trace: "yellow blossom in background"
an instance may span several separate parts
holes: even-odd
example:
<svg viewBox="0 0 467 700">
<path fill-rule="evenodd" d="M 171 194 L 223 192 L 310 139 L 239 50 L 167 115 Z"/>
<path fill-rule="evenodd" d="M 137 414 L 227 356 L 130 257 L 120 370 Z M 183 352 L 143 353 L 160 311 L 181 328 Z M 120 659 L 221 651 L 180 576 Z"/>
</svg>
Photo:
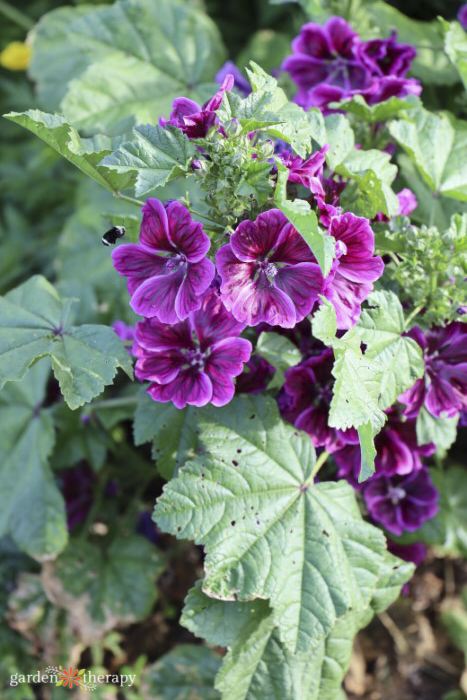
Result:
<svg viewBox="0 0 467 700">
<path fill-rule="evenodd" d="M 31 49 L 28 45 L 23 42 L 17 41 L 13 41 L 6 46 L 0 53 L 0 65 L 5 68 L 11 70 L 26 70 L 29 64 Z"/>
</svg>

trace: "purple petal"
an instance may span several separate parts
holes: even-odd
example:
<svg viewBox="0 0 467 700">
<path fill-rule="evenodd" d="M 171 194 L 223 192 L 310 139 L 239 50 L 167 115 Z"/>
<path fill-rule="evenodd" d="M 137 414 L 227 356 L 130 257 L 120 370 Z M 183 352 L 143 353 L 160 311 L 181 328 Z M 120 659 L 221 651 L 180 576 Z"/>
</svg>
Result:
<svg viewBox="0 0 467 700">
<path fill-rule="evenodd" d="M 173 324 L 180 320 L 179 319 L 175 310 L 175 301 L 179 288 L 182 283 L 185 276 L 186 271 L 183 267 L 170 274 L 162 275 L 153 277 L 147 280 L 140 285 L 133 295 L 130 304 L 134 311 L 138 314 L 149 318 L 154 316 L 164 323 Z"/>
<path fill-rule="evenodd" d="M 211 380 L 213 392 L 211 401 L 216 406 L 221 406 L 226 404 L 232 399 L 235 389 L 232 378 L 240 374 L 243 369 L 243 364 L 249 360 L 252 350 L 252 345 L 248 340 L 241 338 L 227 338 L 214 344 L 211 349 L 211 353 L 207 360 L 205 370 Z"/>
<path fill-rule="evenodd" d="M 237 258 L 244 262 L 252 262 L 263 256 L 267 255 L 276 245 L 281 232 L 288 223 L 286 217 L 280 210 L 273 209 L 259 215 L 255 222 L 247 221 L 240 223 L 235 232 L 231 237 L 230 242 L 232 250 Z"/>
<path fill-rule="evenodd" d="M 161 384 L 166 384 L 174 380 L 179 373 L 184 361 L 183 354 L 175 350 L 156 353 L 138 359 L 135 369 L 135 373 L 140 380 L 146 380 L 155 381 Z"/>
<path fill-rule="evenodd" d="M 306 263 L 299 263 L 293 266 L 280 268 L 275 278 L 275 285 L 290 297 L 295 307 L 296 313 L 296 322 L 301 321 L 305 316 L 309 314 L 318 296 L 323 290 L 323 278 L 319 265 L 312 263 L 304 262 Z"/>
<path fill-rule="evenodd" d="M 189 368 L 180 372 L 174 380 L 168 384 L 162 385 L 154 383 L 150 385 L 148 392 L 155 401 L 165 402 L 172 401 L 177 408 L 182 409 L 188 404 L 194 405 L 200 407 L 206 405 L 210 400 L 212 396 L 212 385 L 210 379 L 204 372 L 200 372 L 195 369 Z"/>
<path fill-rule="evenodd" d="M 292 328 L 296 322 L 296 314 L 294 305 L 289 296 L 276 287 L 264 281 L 264 274 L 259 274 L 257 279 L 242 288 L 231 309 L 232 314 L 238 321 L 242 321 L 251 326 L 255 326 L 261 322 L 265 322 L 271 325 L 277 325 L 287 328 Z"/>
<path fill-rule="evenodd" d="M 175 311 L 179 319 L 185 319 L 191 312 L 199 309 L 201 305 L 201 297 L 211 283 L 215 273 L 215 267 L 211 260 L 205 258 L 199 262 L 188 264 L 186 275 L 181 284 L 175 299 Z"/>
<path fill-rule="evenodd" d="M 193 221 L 189 212 L 183 205 L 176 201 L 172 201 L 167 207 L 167 218 L 168 222 L 169 238 L 174 247 L 179 251 L 183 253 L 190 262 L 198 262 L 204 258 L 210 247 L 210 239 L 203 231 L 200 223 Z"/>
<path fill-rule="evenodd" d="M 166 211 L 162 202 L 157 199 L 147 199 L 142 209 L 143 215 L 139 241 L 144 245 L 157 251 L 166 252 L 174 252 L 174 247 L 170 239 L 169 232 L 169 226 Z"/>
<path fill-rule="evenodd" d="M 255 263 L 250 263 L 240 262 L 233 253 L 229 243 L 221 248 L 216 254 L 216 259 L 217 269 L 222 281 L 220 289 L 222 301 L 226 307 L 230 312 L 243 287 L 252 281 L 255 273 Z"/>
<path fill-rule="evenodd" d="M 245 327 L 245 323 L 239 323 L 225 307 L 221 299 L 213 289 L 204 297 L 201 308 L 193 315 L 193 324 L 200 343 L 201 350 L 204 351 L 217 338 L 225 338 L 231 336 L 237 336 L 242 332 Z"/>
<path fill-rule="evenodd" d="M 284 227 L 276 244 L 274 252 L 268 259 L 272 262 L 285 262 L 291 265 L 293 264 L 313 261 L 314 257 L 308 245 L 292 224 L 288 223 Z"/>
<path fill-rule="evenodd" d="M 161 274 L 165 269 L 167 260 L 138 244 L 122 244 L 112 251 L 112 260 L 115 268 L 119 274 L 128 278 L 127 282 L 130 295 L 134 293 L 139 286 L 146 280 L 155 275 Z"/>
<path fill-rule="evenodd" d="M 187 349 L 194 348 L 192 337 L 192 328 L 191 323 L 187 320 L 173 325 L 169 325 L 162 323 L 154 318 L 147 318 L 143 321 L 138 322 L 135 335 L 137 343 L 145 349 L 157 352 L 175 349 Z"/>
</svg>

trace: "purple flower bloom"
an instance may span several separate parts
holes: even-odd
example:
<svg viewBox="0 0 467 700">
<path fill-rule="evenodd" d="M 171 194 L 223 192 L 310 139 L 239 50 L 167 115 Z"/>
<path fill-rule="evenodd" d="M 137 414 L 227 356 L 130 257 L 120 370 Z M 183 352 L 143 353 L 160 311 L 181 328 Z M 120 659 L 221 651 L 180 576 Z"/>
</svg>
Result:
<svg viewBox="0 0 467 700">
<path fill-rule="evenodd" d="M 323 106 L 330 101 L 339 100 L 356 91 L 360 91 L 368 87 L 370 83 L 369 72 L 358 56 L 359 37 L 344 20 L 338 17 L 332 17 L 323 26 L 312 23 L 305 24 L 300 31 L 300 35 L 293 40 L 292 45 L 293 55 L 286 58 L 281 67 L 288 71 L 301 90 L 297 100 L 301 105 L 304 101 L 307 106 Z M 330 91 L 328 95 L 323 94 L 323 88 Z"/>
<path fill-rule="evenodd" d="M 168 120 L 159 116 L 159 125 L 165 127 L 168 125 L 173 125 L 185 133 L 190 139 L 203 138 L 206 136 L 210 129 L 216 122 L 216 111 L 220 107 L 225 92 L 231 90 L 234 84 L 234 75 L 227 74 L 218 92 L 208 101 L 202 106 L 190 99 L 185 97 L 176 98 L 173 103 L 173 108 Z"/>
<path fill-rule="evenodd" d="M 402 420 L 397 410 L 389 410 L 388 415 L 388 420 L 382 430 L 375 438 L 375 446 L 377 454 L 375 460 L 375 471 L 377 475 L 384 474 L 390 476 L 397 474 L 405 475 L 424 468 L 420 457 L 427 457 L 434 453 L 435 445 L 428 443 L 424 445 L 418 445 L 415 424 L 415 420 Z M 335 453 L 334 457 L 338 467 L 338 477 L 347 479 L 356 489 L 362 486 L 357 482 L 360 471 L 361 459 L 360 445 L 356 444 L 346 446 Z"/>
<path fill-rule="evenodd" d="M 424 468 L 407 475 L 373 476 L 365 485 L 363 491 L 364 500 L 373 519 L 394 534 L 400 535 L 405 531 L 416 531 L 425 521 L 434 517 L 438 511 L 439 494 L 433 484 L 428 470 Z"/>
<path fill-rule="evenodd" d="M 416 56 L 416 51 L 414 47 L 410 45 L 396 42 L 397 32 L 393 31 L 388 39 L 376 39 L 359 43 L 357 47 L 357 53 L 361 61 L 373 75 L 386 76 L 392 76 L 404 78 L 410 68 L 411 63 Z"/>
<path fill-rule="evenodd" d="M 329 407 L 332 397 L 332 388 L 334 381 L 331 372 L 334 361 L 333 350 L 325 348 L 295 367 L 290 368 L 285 374 L 286 379 L 283 389 L 278 399 L 279 406 L 282 416 L 291 422 L 299 429 L 309 433 L 315 447 L 324 446 L 327 451 L 332 452 L 349 443 L 358 443 L 358 433 L 353 429 L 343 431 L 332 428 L 328 426 Z"/>
<path fill-rule="evenodd" d="M 336 240 L 336 254 L 338 259 L 334 261 L 333 269 L 326 279 L 323 293 L 332 303 L 336 311 L 338 328 L 347 329 L 353 326 L 360 316 L 362 302 L 373 289 L 373 282 L 383 274 L 384 265 L 380 256 L 374 256 L 374 234 L 367 219 L 360 217 L 348 212 L 342 215 L 332 216 L 329 232 Z"/>
<path fill-rule="evenodd" d="M 464 30 L 467 30 L 467 3 L 464 3 L 460 8 L 457 15 L 457 18 L 459 22 L 462 26 Z"/>
<path fill-rule="evenodd" d="M 133 326 L 127 325 L 124 321 L 118 320 L 111 324 L 117 336 L 123 341 L 130 341 L 134 340 L 135 329 Z"/>
<path fill-rule="evenodd" d="M 414 209 L 418 206 L 418 202 L 416 196 L 409 188 L 405 188 L 397 194 L 399 205 L 398 215 L 409 216 Z"/>
<path fill-rule="evenodd" d="M 213 263 L 205 257 L 210 247 L 210 240 L 203 231 L 200 223 L 194 221 L 186 208 L 176 201 L 163 205 L 158 199 L 148 199 L 143 207 L 143 215 L 139 243 L 119 245 L 112 253 L 113 263 L 119 274 L 128 277 L 128 290 L 131 296 L 131 306 L 136 313 L 148 317 L 156 317 L 164 323 L 175 323 L 186 318 L 193 311 L 200 308 L 202 295 L 209 286 L 214 276 L 215 270 Z"/>
<path fill-rule="evenodd" d="M 139 379 L 151 381 L 148 392 L 154 400 L 163 402 L 172 401 L 177 408 L 182 408 L 187 404 L 202 406 L 210 402 L 217 406 L 225 405 L 232 399 L 235 389 L 233 379 L 242 372 L 243 364 L 249 360 L 252 348 L 250 341 L 238 337 L 245 325 L 238 323 L 225 308 L 214 289 L 205 294 L 200 310 L 191 313 L 186 320 L 171 326 L 162 323 L 153 318 L 139 322 L 136 329 L 137 359 L 135 373 Z"/>
<path fill-rule="evenodd" d="M 443 328 L 436 326 L 425 334 L 420 328 L 414 327 L 408 334 L 423 348 L 425 365 L 425 375 L 398 398 L 402 403 L 407 405 L 406 414 L 411 417 L 417 416 L 423 404 L 434 417 L 452 417 L 462 410 L 467 408 L 467 324 L 460 322 L 453 322 Z"/>
<path fill-rule="evenodd" d="M 308 159 L 304 160 L 299 156 L 294 156 L 291 152 L 283 151 L 280 157 L 282 162 L 289 170 L 289 174 L 288 181 L 300 184 L 307 188 L 311 188 L 314 183 L 316 187 L 320 186 L 319 178 L 322 174 L 325 161 L 325 154 L 329 147 L 327 144 L 323 148 L 311 155 Z"/>
<path fill-rule="evenodd" d="M 258 393 L 265 390 L 275 373 L 276 369 L 263 358 L 257 355 L 253 355 L 250 359 L 244 366 L 243 372 L 236 378 L 236 393 Z"/>
<path fill-rule="evenodd" d="M 254 326 L 263 321 L 269 324 L 291 328 L 309 313 L 323 287 L 322 274 L 307 244 L 281 211 L 273 209 L 259 215 L 255 222 L 245 221 L 238 226 L 229 243 L 221 248 L 216 255 L 217 268 L 222 280 L 221 297 L 226 307 L 238 321 Z"/>
<path fill-rule="evenodd" d="M 93 483 L 95 479 L 95 474 L 87 463 L 84 463 L 71 469 L 64 470 L 60 475 L 61 489 L 65 500 L 68 530 L 71 530 L 76 525 L 84 520 L 93 502 Z"/>
<path fill-rule="evenodd" d="M 248 80 L 244 76 L 240 69 L 229 59 L 216 74 L 215 79 L 217 83 L 222 84 L 224 80 L 230 76 L 232 76 L 234 80 L 233 87 L 245 97 L 253 91 Z"/>
<path fill-rule="evenodd" d="M 293 55 L 286 58 L 283 63 L 283 69 L 288 71 L 301 90 L 294 100 L 305 108 L 313 106 L 326 109 L 329 104 L 357 94 L 363 95 L 368 103 L 372 104 L 386 100 L 393 96 L 401 97 L 412 94 L 417 95 L 421 93 L 421 85 L 417 80 L 404 78 L 416 53 L 412 46 L 397 43 L 395 32 L 388 39 L 376 39 L 364 43 L 344 20 L 338 17 L 333 17 L 323 26 L 310 23 L 303 26 L 299 35 L 292 43 Z"/>
</svg>

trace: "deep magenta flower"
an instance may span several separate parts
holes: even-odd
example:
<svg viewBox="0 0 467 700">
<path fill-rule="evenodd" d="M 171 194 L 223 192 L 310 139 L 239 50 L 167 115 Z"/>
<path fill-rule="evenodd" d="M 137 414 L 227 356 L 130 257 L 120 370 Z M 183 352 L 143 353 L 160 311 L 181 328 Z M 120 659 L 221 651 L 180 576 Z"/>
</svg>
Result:
<svg viewBox="0 0 467 700">
<path fill-rule="evenodd" d="M 369 87 L 371 80 L 369 72 L 359 57 L 358 50 L 359 38 L 346 21 L 338 17 L 332 17 L 323 26 L 312 23 L 305 24 L 296 38 L 292 42 L 292 55 L 283 60 L 282 68 L 288 72 L 300 88 L 300 92 L 297 101 L 305 106 L 322 106 L 328 102 L 341 99 L 345 96 Z M 324 97 L 320 89 L 324 87 L 332 91 L 331 98 Z"/>
<path fill-rule="evenodd" d="M 289 170 L 289 182 L 300 184 L 307 188 L 311 188 L 314 184 L 317 188 L 321 181 L 318 179 L 322 174 L 325 161 L 325 154 L 330 147 L 326 144 L 324 147 L 310 156 L 305 160 L 287 151 L 283 151 L 280 155 L 281 161 Z"/>
<path fill-rule="evenodd" d="M 369 104 L 374 104 L 388 99 L 393 96 L 403 97 L 411 94 L 420 95 L 421 85 L 417 80 L 405 78 L 416 52 L 412 46 L 398 43 L 394 32 L 388 39 L 379 39 L 363 42 L 345 21 L 338 17 L 333 17 L 323 26 L 310 23 L 303 26 L 299 35 L 292 43 L 292 56 L 287 57 L 282 64 L 283 69 L 288 71 L 300 89 L 294 100 L 305 108 L 313 106 L 326 109 L 330 103 L 361 94 Z"/>
<path fill-rule="evenodd" d="M 336 254 L 337 258 L 334 262 L 332 271 L 325 281 L 323 293 L 332 303 L 336 311 L 338 329 L 347 329 L 353 326 L 360 316 L 362 302 L 373 289 L 373 282 L 381 276 L 384 268 L 384 264 L 380 256 L 374 256 L 374 235 L 368 220 L 348 212 L 344 214 L 339 214 L 331 218 L 329 233 L 336 239 Z"/>
<path fill-rule="evenodd" d="M 427 553 L 427 549 L 426 545 L 420 542 L 417 542 L 409 544 L 402 544 L 388 539 L 387 543 L 388 549 L 391 553 L 407 562 L 411 562 L 418 566 L 424 561 Z"/>
<path fill-rule="evenodd" d="M 418 201 L 414 193 L 408 188 L 403 188 L 397 195 L 399 203 L 398 215 L 409 216 L 412 212 L 418 205 Z"/>
<path fill-rule="evenodd" d="M 375 521 L 381 524 L 389 531 L 399 536 L 405 531 L 415 531 L 426 521 L 434 517 L 439 509 L 438 503 L 439 497 L 438 492 L 433 484 L 428 470 L 424 468 L 415 471 L 408 475 L 394 475 L 390 477 L 385 475 L 371 477 L 366 483 L 363 492 L 364 499 L 370 514 Z"/>
<path fill-rule="evenodd" d="M 283 417 L 293 423 L 295 427 L 308 433 L 315 447 L 323 447 L 331 453 L 349 443 L 358 443 L 358 435 L 355 429 L 344 431 L 333 429 L 328 424 L 329 408 L 332 397 L 332 390 L 334 379 L 331 373 L 334 361 L 333 351 L 329 348 L 319 348 L 315 347 L 315 355 L 310 357 L 298 365 L 287 370 L 285 374 L 286 380 L 282 391 L 278 398 L 279 407 Z"/>
<path fill-rule="evenodd" d="M 205 257 L 210 247 L 210 240 L 203 231 L 200 223 L 194 221 L 186 208 L 176 201 L 163 205 L 158 199 L 148 199 L 143 207 L 143 217 L 138 244 L 126 244 L 118 246 L 112 253 L 113 263 L 119 274 L 128 278 L 128 290 L 132 298 L 130 304 L 136 313 L 146 317 L 156 317 L 162 322 L 172 324 L 184 319 L 193 311 L 201 307 L 201 298 L 213 279 L 215 272 L 214 264 Z"/>
<path fill-rule="evenodd" d="M 254 222 L 246 221 L 239 224 L 229 243 L 221 248 L 216 255 L 217 269 L 222 281 L 220 290 L 222 299 L 226 307 L 238 321 L 254 326 L 261 322 L 291 328 L 309 313 L 323 288 L 323 277 L 307 244 L 281 211 L 274 209 L 260 214 Z"/>
<path fill-rule="evenodd" d="M 467 30 L 467 3 L 464 3 L 460 8 L 457 15 L 457 18 L 464 30 Z"/>
<path fill-rule="evenodd" d="M 225 308 L 215 290 L 211 288 L 205 296 L 200 309 L 191 313 L 187 319 L 172 326 L 162 323 L 154 318 L 139 322 L 136 329 L 137 359 L 135 373 L 139 379 L 151 381 L 148 392 L 154 400 L 162 402 L 172 401 L 177 408 L 182 408 L 187 404 L 202 406 L 211 401 L 215 406 L 223 406 L 232 399 L 235 389 L 233 379 L 242 372 L 243 364 L 249 360 L 252 348 L 250 341 L 238 337 L 245 325 L 237 322 Z"/>
<path fill-rule="evenodd" d="M 375 436 L 375 446 L 377 454 L 375 460 L 375 471 L 376 475 L 384 474 L 390 476 L 397 474 L 406 475 L 423 468 L 422 457 L 427 457 L 433 454 L 435 450 L 435 445 L 431 443 L 418 446 L 415 424 L 415 420 L 402 418 L 397 409 L 393 409 L 388 412 L 388 419 L 382 430 Z M 334 454 L 334 458 L 338 467 L 338 477 L 347 479 L 355 488 L 363 486 L 358 481 L 361 463 L 361 453 L 359 444 L 345 446 Z"/>
<path fill-rule="evenodd" d="M 220 107 L 225 92 L 231 90 L 234 84 L 234 75 L 227 74 L 219 90 L 211 99 L 201 106 L 197 102 L 185 97 L 180 97 L 175 99 L 173 103 L 173 107 L 168 120 L 159 116 L 159 125 L 165 127 L 168 125 L 173 125 L 185 133 L 190 139 L 203 138 L 206 136 L 210 129 L 216 122 L 216 112 Z"/>
<path fill-rule="evenodd" d="M 434 417 L 452 417 L 461 411 L 467 409 L 467 324 L 460 322 L 453 322 L 443 328 L 436 326 L 425 334 L 420 328 L 415 327 L 408 333 L 420 346 L 424 352 L 425 374 L 423 378 L 416 381 L 414 385 L 398 399 L 407 406 L 405 413 L 411 417 L 417 416 L 423 404 Z"/>
<path fill-rule="evenodd" d="M 399 43 L 397 41 L 397 31 L 392 31 L 390 37 L 385 39 L 375 39 L 364 42 L 360 42 L 357 47 L 357 53 L 361 61 L 373 75 L 386 76 L 391 76 L 404 78 L 409 70 L 412 62 L 416 56 L 416 50 L 412 45 Z"/>
<path fill-rule="evenodd" d="M 253 91 L 249 82 L 238 67 L 231 60 L 227 60 L 215 76 L 215 81 L 221 85 L 227 77 L 232 76 L 234 80 L 233 87 L 245 97 Z"/>
</svg>

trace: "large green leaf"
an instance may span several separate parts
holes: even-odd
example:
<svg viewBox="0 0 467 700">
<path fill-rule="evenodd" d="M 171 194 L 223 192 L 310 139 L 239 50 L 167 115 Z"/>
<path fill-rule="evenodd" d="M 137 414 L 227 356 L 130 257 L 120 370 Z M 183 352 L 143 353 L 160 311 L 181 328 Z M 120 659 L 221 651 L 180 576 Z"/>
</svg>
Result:
<svg viewBox="0 0 467 700">
<path fill-rule="evenodd" d="M 310 248 L 319 264 L 324 277 L 330 272 L 334 255 L 334 239 L 319 227 L 316 215 L 307 201 L 301 199 L 291 200 L 287 199 L 287 183 L 290 171 L 280 162 L 276 161 L 278 173 L 276 189 L 274 195 L 274 203 L 285 215 L 302 236 Z"/>
<path fill-rule="evenodd" d="M 401 112 L 414 106 L 418 99 L 412 96 L 404 98 L 392 97 L 382 102 L 371 105 L 368 104 L 362 95 L 356 94 L 352 98 L 333 104 L 336 109 L 343 110 L 354 115 L 360 119 L 372 124 L 385 121 L 396 116 Z"/>
<path fill-rule="evenodd" d="M 220 700 L 220 694 L 214 687 L 214 681 L 221 662 L 220 656 L 208 648 L 198 645 L 179 645 L 144 671 L 143 683 L 148 696 L 153 700 Z"/>
<path fill-rule="evenodd" d="M 442 26 L 444 31 L 444 42 L 445 50 L 454 65 L 456 66 L 465 88 L 467 89 L 467 34 L 459 22 L 451 22 L 441 19 Z"/>
<path fill-rule="evenodd" d="M 0 535 L 9 532 L 19 547 L 33 557 L 43 559 L 54 557 L 65 547 L 68 538 L 64 500 L 57 487 L 47 461 L 54 446 L 54 424 L 49 410 L 40 407 L 45 398 L 46 384 L 50 371 L 50 363 L 44 359 L 37 363 L 22 381 L 8 383 L 0 394 L 0 417 L 2 428 L 0 435 L 0 477 L 2 486 L 0 492 Z"/>
<path fill-rule="evenodd" d="M 125 142 L 114 152 L 104 158 L 101 164 L 119 173 L 136 174 L 135 192 L 137 196 L 143 195 L 156 188 L 165 184 L 174 176 L 187 172 L 195 152 L 195 147 L 183 132 L 173 127 L 164 128 L 147 124 L 133 128 L 133 140 Z"/>
<path fill-rule="evenodd" d="M 403 335 L 406 329 L 403 311 L 400 301 L 394 293 L 387 291 L 375 291 L 370 294 L 367 299 L 369 307 L 363 310 L 355 328 L 355 333 L 366 346 L 365 357 L 377 362 L 383 371 L 381 377 L 379 393 L 379 405 L 382 409 L 386 409 L 394 403 L 398 396 L 413 385 L 415 381 L 423 376 L 424 370 L 423 352 L 420 347 L 413 339 Z"/>
<path fill-rule="evenodd" d="M 434 113 L 418 108 L 407 113 L 410 118 L 390 122 L 389 127 L 391 134 L 404 149 L 413 161 L 424 180 L 435 193 L 462 200 L 467 202 L 467 121 L 457 120 L 446 113 Z"/>
<path fill-rule="evenodd" d="M 159 114 L 167 115 L 175 97 L 182 95 L 203 103 L 216 87 L 212 84 L 216 71 L 225 59 L 225 53 L 218 30 L 207 15 L 179 0 L 119 0 L 112 5 L 98 7 L 91 11 L 76 10 L 65 13 L 51 13 L 43 18 L 35 34 L 33 42 L 32 75 L 39 83 L 41 94 L 61 96 L 57 84 L 57 74 L 68 81 L 68 91 L 60 102 L 61 109 L 76 127 L 89 132 L 122 133 L 135 123 L 153 122 Z M 64 78 L 59 61 L 53 67 L 45 61 L 51 56 L 60 57 L 66 53 Z"/>
<path fill-rule="evenodd" d="M 390 162 L 391 158 L 390 154 L 374 149 L 366 150 L 353 149 L 335 169 L 337 173 L 349 178 L 356 184 L 356 188 L 347 187 L 342 201 L 344 206 L 358 215 L 370 218 L 376 216 L 378 212 L 382 212 L 388 216 L 396 215 L 399 207 L 397 196 L 391 189 L 391 185 L 397 175 L 397 167 Z"/>
<path fill-rule="evenodd" d="M 229 650 L 216 680 L 216 686 L 222 693 L 222 700 L 331 700 L 335 700 L 350 660 L 354 637 L 357 630 L 368 623 L 374 612 L 383 610 L 399 595 L 401 586 L 410 578 L 414 565 L 405 563 L 387 553 L 382 562 L 379 580 L 369 607 L 363 611 L 353 611 L 336 623 L 327 637 L 320 640 L 318 645 L 304 652 L 293 654 L 282 643 L 267 601 L 257 600 L 250 602 L 227 602 L 210 598 L 203 593 L 200 582 L 188 593 L 180 622 L 196 635 L 205 638 L 209 644 L 226 646 Z"/>
<path fill-rule="evenodd" d="M 70 125 L 62 115 L 50 114 L 36 110 L 30 110 L 23 113 L 13 112 L 5 115 L 6 118 L 26 128 L 43 140 L 57 152 L 76 166 L 85 174 L 109 190 L 116 191 L 129 187 L 134 179 L 134 173 L 125 172 L 122 174 L 101 165 L 100 161 L 114 149 L 115 143 L 108 136 L 98 135 L 88 139 L 82 139 L 74 127 Z"/>
<path fill-rule="evenodd" d="M 188 406 L 184 409 L 177 409 L 171 402 L 167 403 L 155 402 L 144 389 L 139 393 L 133 428 L 135 445 L 140 445 L 146 442 L 153 441 L 152 453 L 157 465 L 158 470 L 165 479 L 169 480 L 187 460 L 194 456 L 197 445 L 196 420 L 196 409 Z"/>
<path fill-rule="evenodd" d="M 76 540 L 57 560 L 54 566 L 54 575 L 60 582 L 66 592 L 74 598 L 82 598 L 87 613 L 98 622 L 102 622 L 109 616 L 115 616 L 121 621 L 130 622 L 145 617 L 149 612 L 157 596 L 156 581 L 164 569 L 164 559 L 151 542 L 139 535 L 133 535 L 126 537 L 118 536 L 107 546 Z"/>
<path fill-rule="evenodd" d="M 416 426 L 417 440 L 418 444 L 434 443 L 438 449 L 448 450 L 455 441 L 457 434 L 457 424 L 459 419 L 458 415 L 450 418 L 442 417 L 437 418 L 427 411 L 423 405 L 417 417 Z"/>
<path fill-rule="evenodd" d="M 52 367 L 66 401 L 71 408 L 76 408 L 91 400 L 103 390 L 105 385 L 111 384 L 119 366 L 132 378 L 132 367 L 130 358 L 123 344 L 110 327 L 94 325 L 72 326 L 69 319 L 71 300 L 61 300 L 53 286 L 40 276 L 35 276 L 0 299 L 0 355 L 1 359 L 0 380 L 1 387 L 6 381 L 22 379 L 31 365 L 40 357 L 50 356 Z"/>
<path fill-rule="evenodd" d="M 384 550 L 384 539 L 379 531 L 362 521 L 352 489 L 345 482 L 313 484 L 314 450 L 308 436 L 281 422 L 274 400 L 259 396 L 237 398 L 223 409 L 203 409 L 197 421 L 206 453 L 195 461 L 185 464 L 178 477 L 167 484 L 156 506 L 155 519 L 162 529 L 205 545 L 206 554 L 204 591 L 209 595 L 226 600 L 248 600 L 258 597 L 269 597 L 281 637 L 291 651 L 306 651 L 330 631 L 336 619 L 352 609 L 361 609 L 367 605 L 376 585 L 380 560 Z"/>
</svg>

